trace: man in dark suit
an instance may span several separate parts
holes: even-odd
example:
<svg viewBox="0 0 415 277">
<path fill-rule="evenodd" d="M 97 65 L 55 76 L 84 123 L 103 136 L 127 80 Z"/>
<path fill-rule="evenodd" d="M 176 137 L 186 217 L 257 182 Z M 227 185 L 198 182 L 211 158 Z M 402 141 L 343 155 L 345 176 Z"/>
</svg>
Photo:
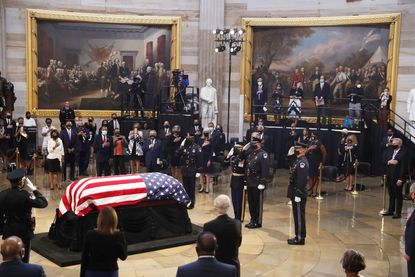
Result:
<svg viewBox="0 0 415 277">
<path fill-rule="evenodd" d="M 151 130 L 149 136 L 150 134 L 150 137 L 144 141 L 143 150 L 145 154 L 145 165 L 147 168 L 147 172 L 155 172 L 160 171 L 160 168 L 162 164 L 162 160 L 166 157 L 165 156 L 161 140 L 157 139 L 157 133 L 155 130 Z"/>
<path fill-rule="evenodd" d="M 33 264 L 23 263 L 22 258 L 24 255 L 25 251 L 22 240 L 18 237 L 12 236 L 6 239 L 1 246 L 1 253 L 4 261 L 0 265 L 0 276 L 5 277 L 12 277 L 16 276 L 23 277 L 42 277 L 46 276 L 42 266 Z"/>
<path fill-rule="evenodd" d="M 236 267 L 223 263 L 217 261 L 214 256 L 217 243 L 215 235 L 209 232 L 203 232 L 199 234 L 197 241 L 196 250 L 198 256 L 198 260 L 189 264 L 178 267 L 176 277 L 195 277 L 193 276 L 202 277 L 236 277 Z"/>
<path fill-rule="evenodd" d="M 113 141 L 112 137 L 108 135 L 108 126 L 102 126 L 101 130 L 101 134 L 96 136 L 94 143 L 94 149 L 96 153 L 96 168 L 97 176 L 102 176 L 103 172 L 105 177 L 111 175 L 110 162 L 113 156 Z"/>
<path fill-rule="evenodd" d="M 393 216 L 394 219 L 401 218 L 401 213 L 403 201 L 402 189 L 405 181 L 405 152 L 402 148 L 402 140 L 398 138 L 393 138 L 391 144 L 391 148 L 387 150 L 386 154 L 384 158 L 384 162 L 386 165 L 386 169 L 387 181 L 389 197 L 389 208 L 387 212 L 382 215 L 386 216 Z"/>
<path fill-rule="evenodd" d="M 324 81 L 326 80 L 322 74 L 320 78 L 319 84 L 316 84 L 315 87 L 314 91 L 315 101 L 317 112 L 317 124 L 320 125 L 320 118 L 322 115 L 323 119 L 323 124 L 327 123 L 326 122 L 328 101 L 330 93 L 330 85 Z"/>
<path fill-rule="evenodd" d="M 404 257 L 407 262 L 408 276 L 415 276 L 415 212 L 412 212 L 408 219 L 406 224 L 405 235 L 405 252 Z M 410 188 L 410 196 L 412 200 L 412 202 L 415 202 L 415 183 L 413 183 Z"/>
<path fill-rule="evenodd" d="M 112 119 L 109 121 L 108 126 L 108 135 L 113 136 L 114 134 L 114 130 L 116 129 L 120 129 L 120 123 L 119 121 L 116 113 L 113 113 L 112 115 Z"/>
<path fill-rule="evenodd" d="M 238 248 L 240 247 L 242 239 L 241 228 L 241 221 L 230 218 L 227 214 L 227 212 L 230 206 L 230 200 L 227 195 L 221 194 L 214 201 L 214 206 L 219 215 L 217 218 L 204 224 L 203 230 L 213 233 L 217 239 L 218 246 L 216 250 L 215 257 L 218 261 L 235 266 L 237 271 L 237 276 L 240 276 L 240 265 L 238 255 Z"/>
<path fill-rule="evenodd" d="M 267 101 L 267 89 L 265 85 L 262 78 L 258 78 L 256 83 L 252 88 L 252 96 L 254 108 L 253 109 L 255 114 L 260 114 L 264 113 L 263 107 Z M 257 117 L 261 118 L 264 116 L 259 116 Z"/>
<path fill-rule="evenodd" d="M 72 123 L 69 119 L 66 123 L 66 128 L 63 128 L 60 134 L 60 137 L 63 143 L 64 151 L 64 162 L 62 170 L 63 170 L 63 179 L 66 180 L 66 168 L 69 163 L 70 169 L 70 180 L 75 180 L 75 163 L 76 157 L 77 135 L 77 131 L 72 128 Z"/>
</svg>

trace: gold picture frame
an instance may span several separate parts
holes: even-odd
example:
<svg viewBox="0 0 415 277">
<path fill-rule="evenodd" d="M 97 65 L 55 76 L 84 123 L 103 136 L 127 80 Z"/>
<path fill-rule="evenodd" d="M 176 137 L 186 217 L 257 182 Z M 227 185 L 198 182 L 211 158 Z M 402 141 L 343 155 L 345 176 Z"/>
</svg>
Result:
<svg viewBox="0 0 415 277">
<path fill-rule="evenodd" d="M 171 26 L 171 40 L 165 43 L 170 43 L 170 68 L 180 68 L 181 62 L 181 17 L 177 16 L 143 16 L 110 14 L 101 14 L 44 10 L 32 9 L 27 9 L 26 16 L 26 59 L 27 81 L 27 110 L 37 117 L 56 117 L 60 114 L 58 109 L 39 109 L 38 100 L 38 81 L 37 77 L 38 59 L 38 21 L 44 21 L 86 23 L 104 23 L 136 25 L 142 25 L 154 27 L 160 26 L 162 27 Z M 107 117 L 118 110 L 76 110 L 76 115 L 84 117 L 90 116 L 99 117 Z"/>
<path fill-rule="evenodd" d="M 367 15 L 347 16 L 325 17 L 282 18 L 242 18 L 242 25 L 246 32 L 246 38 L 242 47 L 243 51 L 240 71 L 241 73 L 240 93 L 246 99 L 244 103 L 244 121 L 251 121 L 251 104 L 252 98 L 251 94 L 252 82 L 252 74 L 255 62 L 253 58 L 254 39 L 254 34 L 255 28 L 270 28 L 305 27 L 330 27 L 353 26 L 364 26 L 389 25 L 389 35 L 387 55 L 388 56 L 386 81 L 393 99 L 391 107 L 393 110 L 395 106 L 397 83 L 398 61 L 400 37 L 401 13 L 392 13 L 390 14 Z M 315 118 L 301 118 L 307 121 L 315 121 Z M 271 119 L 272 116 L 267 116 Z"/>
</svg>

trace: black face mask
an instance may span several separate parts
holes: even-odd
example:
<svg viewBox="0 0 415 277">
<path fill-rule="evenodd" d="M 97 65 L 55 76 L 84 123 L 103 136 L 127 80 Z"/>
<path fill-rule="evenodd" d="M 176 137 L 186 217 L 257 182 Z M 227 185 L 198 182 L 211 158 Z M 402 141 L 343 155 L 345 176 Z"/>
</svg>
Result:
<svg viewBox="0 0 415 277">
<path fill-rule="evenodd" d="M 399 147 L 399 145 L 392 145 L 390 146 L 394 149 L 398 149 Z"/>
<path fill-rule="evenodd" d="M 108 123 L 103 123 L 102 126 L 108 126 Z"/>
<path fill-rule="evenodd" d="M 234 148 L 234 155 L 239 155 L 240 153 L 240 149 Z"/>
<path fill-rule="evenodd" d="M 194 141 L 193 138 L 186 138 L 185 145 L 185 147 L 188 147 L 192 145 Z"/>
<path fill-rule="evenodd" d="M 27 119 L 30 119 L 30 116 L 26 116 Z"/>
<path fill-rule="evenodd" d="M 150 136 L 151 139 L 155 139 L 155 136 Z"/>
<path fill-rule="evenodd" d="M 209 137 L 209 133 L 204 133 L 204 137 L 207 138 Z"/>
<path fill-rule="evenodd" d="M 171 127 L 169 126 L 171 125 L 165 125 L 162 127 L 167 128 Z"/>
<path fill-rule="evenodd" d="M 300 151 L 298 150 L 294 150 L 294 154 L 297 156 L 300 155 Z"/>
<path fill-rule="evenodd" d="M 118 118 L 116 117 L 112 117 L 113 120 L 116 120 Z"/>
<path fill-rule="evenodd" d="M 115 133 L 115 136 L 120 136 L 120 133 Z"/>
<path fill-rule="evenodd" d="M 9 119 L 11 118 L 11 115 L 6 115 L 6 118 Z"/>
</svg>

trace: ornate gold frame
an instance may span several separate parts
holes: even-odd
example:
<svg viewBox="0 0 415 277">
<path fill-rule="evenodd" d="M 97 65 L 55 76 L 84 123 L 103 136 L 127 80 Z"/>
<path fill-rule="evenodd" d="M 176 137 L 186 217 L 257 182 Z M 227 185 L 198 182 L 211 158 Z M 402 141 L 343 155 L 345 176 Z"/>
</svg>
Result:
<svg viewBox="0 0 415 277">
<path fill-rule="evenodd" d="M 387 83 L 393 97 L 392 108 L 393 110 L 395 107 L 397 83 L 398 61 L 400 37 L 401 13 L 395 13 L 391 14 L 367 15 L 349 16 L 327 17 L 280 18 L 242 18 L 242 25 L 246 32 L 246 39 L 242 48 L 243 52 L 241 67 L 241 76 L 240 93 L 245 96 L 244 109 L 244 121 L 250 121 L 251 93 L 251 72 L 253 61 L 253 27 L 299 27 L 322 26 L 366 25 L 389 24 L 389 40 L 388 55 L 387 78 Z M 303 119 L 310 120 L 311 118 L 305 118 Z"/>
<path fill-rule="evenodd" d="M 181 64 L 180 58 L 181 48 L 181 17 L 175 16 L 137 16 L 131 15 L 101 14 L 70 12 L 27 9 L 26 20 L 26 58 L 27 80 L 27 110 L 32 112 L 33 115 L 39 117 L 58 117 L 59 110 L 45 109 L 38 109 L 37 84 L 36 74 L 38 61 L 37 56 L 37 21 L 40 20 L 82 22 L 103 23 L 130 24 L 153 25 L 170 25 L 172 33 L 171 46 L 171 68 L 179 68 Z M 75 113 L 80 116 L 108 117 L 111 113 L 119 111 L 104 110 L 79 110 Z"/>
</svg>

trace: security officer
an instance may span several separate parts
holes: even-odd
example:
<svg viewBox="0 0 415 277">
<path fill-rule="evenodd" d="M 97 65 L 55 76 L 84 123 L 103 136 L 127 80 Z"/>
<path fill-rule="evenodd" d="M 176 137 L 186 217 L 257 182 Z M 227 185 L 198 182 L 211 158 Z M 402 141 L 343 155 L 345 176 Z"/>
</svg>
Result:
<svg viewBox="0 0 415 277">
<path fill-rule="evenodd" d="M 263 196 L 263 192 L 267 179 L 269 170 L 268 159 L 268 154 L 261 148 L 262 146 L 260 135 L 257 131 L 252 134 L 252 138 L 250 145 L 251 150 L 244 150 L 249 152 L 246 161 L 246 167 L 247 189 L 249 208 L 251 219 L 250 223 L 249 223 L 244 226 L 250 229 L 262 227 Z"/>
<path fill-rule="evenodd" d="M 241 155 L 242 145 L 236 144 L 231 150 L 227 156 L 225 162 L 230 164 L 232 173 L 230 185 L 231 187 L 231 194 L 233 207 L 234 211 L 235 219 L 241 220 L 243 200 L 243 196 L 245 181 L 245 161 L 243 155 Z"/>
<path fill-rule="evenodd" d="M 11 188 L 0 192 L 0 232 L 2 229 L 3 239 L 5 239 L 11 236 L 17 236 L 21 238 L 24 244 L 25 252 L 24 256 L 21 260 L 26 263 L 29 263 L 30 247 L 30 241 L 33 236 L 35 222 L 31 215 L 32 208 L 44 208 L 49 204 L 45 198 L 32 183 L 29 179 L 25 178 L 25 171 L 20 168 L 8 173 L 7 178 L 11 184 Z M 32 194 L 22 188 L 26 186 L 29 191 L 34 192 Z"/>
<path fill-rule="evenodd" d="M 287 240 L 288 244 L 293 245 L 304 245 L 306 236 L 305 208 L 306 204 L 307 196 L 307 181 L 309 169 L 309 165 L 305 154 L 307 147 L 307 145 L 303 143 L 297 142 L 295 148 L 295 153 L 297 157 L 293 168 L 291 173 L 287 196 L 291 199 L 294 218 L 295 230 L 295 237 Z"/>
<path fill-rule="evenodd" d="M 64 107 L 60 109 L 59 117 L 61 125 L 61 128 L 64 128 L 65 125 L 68 120 L 70 120 L 74 126 L 75 124 L 75 113 L 73 109 L 71 108 L 70 107 L 69 101 L 65 101 L 65 105 Z"/>
<path fill-rule="evenodd" d="M 200 146 L 194 142 L 194 137 L 188 135 L 183 142 L 181 150 L 182 153 L 181 158 L 181 165 L 182 165 L 181 169 L 182 175 L 183 185 L 191 201 L 191 202 L 188 206 L 189 209 L 193 209 L 195 204 L 195 197 L 196 175 L 200 169 L 202 165 L 202 161 L 201 150 Z"/>
</svg>

